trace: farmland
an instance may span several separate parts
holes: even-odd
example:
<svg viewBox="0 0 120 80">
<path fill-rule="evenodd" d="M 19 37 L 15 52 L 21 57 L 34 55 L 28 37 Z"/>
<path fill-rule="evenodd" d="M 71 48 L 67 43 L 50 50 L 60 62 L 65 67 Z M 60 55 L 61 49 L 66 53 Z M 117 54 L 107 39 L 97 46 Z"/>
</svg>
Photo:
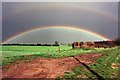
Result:
<svg viewBox="0 0 120 80">
<path fill-rule="evenodd" d="M 3 46 L 2 49 L 1 53 L 2 51 L 3 65 L 9 63 L 10 61 L 10 63 L 14 61 L 15 60 L 20 59 L 24 59 L 27 57 L 22 57 L 20 56 L 29 55 L 34 55 L 33 57 L 39 56 L 47 58 L 54 58 L 65 57 L 70 56 L 77 55 L 90 52 L 99 51 L 103 49 L 75 49 L 73 50 L 71 46 L 62 46 L 58 47 L 54 46 Z M 60 52 L 59 50 L 60 47 Z"/>
<path fill-rule="evenodd" d="M 50 57 L 60 57 L 65 56 L 63 57 L 68 56 L 70 56 L 79 54 L 95 51 L 99 51 L 104 49 L 75 49 L 73 50 L 71 46 L 62 46 L 58 47 L 54 46 L 2 46 L 2 51 L 3 57 L 7 57 L 18 56 L 25 55 L 29 54 L 27 55 L 31 54 L 35 54 L 50 55 L 54 55 Z M 60 51 L 58 50 L 60 47 Z"/>
<path fill-rule="evenodd" d="M 60 63 L 63 62 L 62 65 L 64 62 L 64 65 L 70 66 L 72 66 L 67 64 L 69 63 L 70 65 L 70 61 L 77 64 L 79 63 L 74 62 L 73 58 L 70 57 L 73 56 L 81 56 L 77 58 L 81 61 L 82 59 L 84 60 L 86 58 L 86 62 L 84 62 L 89 68 L 95 72 L 100 76 L 103 78 L 117 78 L 119 74 L 118 71 L 119 68 L 112 68 L 112 64 L 114 63 L 119 65 L 120 63 L 120 55 L 118 50 L 120 47 L 117 47 L 105 49 L 72 49 L 71 46 L 38 46 L 2 46 L 2 51 L 1 51 L 3 55 L 2 58 L 3 63 L 1 64 L 6 67 L 7 65 L 14 64 L 15 65 L 19 64 L 23 64 L 24 66 L 24 63 L 15 63 L 13 62 L 20 60 L 18 61 L 29 60 L 29 64 L 30 64 L 32 60 L 33 62 L 37 60 L 38 59 L 42 60 L 41 59 L 40 57 L 46 58 L 46 60 L 50 61 L 49 64 L 53 63 L 55 62 L 50 62 L 53 60 L 58 62 L 60 58 Z M 61 77 L 68 78 L 91 78 L 89 79 L 97 78 L 97 76 L 93 74 L 87 69 L 86 69 L 84 65 L 74 66 L 74 63 L 72 67 L 70 67 L 72 71 L 68 71 L 64 72 L 64 76 Z M 98 56 L 98 58 L 94 58 L 93 55 L 100 55 L 101 57 Z M 66 59 L 71 60 L 66 63 Z M 87 63 L 87 62 L 91 61 L 91 64 Z M 59 79 L 59 76 L 56 77 Z M 54 64 L 58 65 L 57 64 L 57 63 Z M 27 62 L 26 65 L 28 64 Z M 88 55 L 86 55 L 87 53 Z M 87 57 L 85 56 L 89 56 Z M 94 62 L 95 60 L 95 64 Z M 47 63 L 46 61 L 45 63 Z M 43 61 L 44 63 L 44 60 Z"/>
<path fill-rule="evenodd" d="M 96 53 L 100 53 L 104 55 L 103 57 L 96 60 L 97 62 L 97 63 L 87 66 L 90 67 L 91 70 L 93 70 L 102 77 L 103 77 L 103 79 L 118 78 L 119 78 L 120 73 L 119 70 L 120 72 L 120 67 L 118 68 L 116 68 L 112 67 L 112 64 L 115 63 L 116 65 L 120 65 L 120 54 L 118 50 L 120 49 L 118 48 L 113 48 L 115 49 L 111 49 L 98 52 Z M 65 74 L 65 77 L 70 78 L 76 78 L 74 77 L 79 78 L 88 78 L 93 79 L 97 77 L 89 72 L 91 71 L 85 69 L 84 66 L 78 66 L 80 67 L 75 67 L 72 69 L 73 71 L 74 72 Z"/>
</svg>

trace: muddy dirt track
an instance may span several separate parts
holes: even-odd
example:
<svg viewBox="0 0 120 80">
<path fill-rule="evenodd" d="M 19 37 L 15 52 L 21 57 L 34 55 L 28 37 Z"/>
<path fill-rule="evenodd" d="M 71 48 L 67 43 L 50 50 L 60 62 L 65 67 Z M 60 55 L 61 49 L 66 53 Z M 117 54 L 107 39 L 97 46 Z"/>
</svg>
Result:
<svg viewBox="0 0 120 80">
<path fill-rule="evenodd" d="M 79 62 L 74 59 L 74 57 L 58 58 L 57 59 L 53 58 L 44 58 L 40 57 L 38 58 L 37 58 L 31 61 L 25 60 L 17 61 L 14 63 L 12 63 L 3 67 L 3 72 L 2 70 L 3 76 L 3 78 L 54 78 L 59 77 L 57 76 L 63 77 L 64 73 L 65 72 L 69 72 L 73 71 L 71 69 L 74 67 L 78 66 L 82 66 Z M 102 56 L 101 54 L 84 54 L 79 56 L 74 56 L 78 59 L 83 63 L 87 64 L 85 65 L 89 65 L 95 63 L 96 63 L 96 59 Z"/>
</svg>

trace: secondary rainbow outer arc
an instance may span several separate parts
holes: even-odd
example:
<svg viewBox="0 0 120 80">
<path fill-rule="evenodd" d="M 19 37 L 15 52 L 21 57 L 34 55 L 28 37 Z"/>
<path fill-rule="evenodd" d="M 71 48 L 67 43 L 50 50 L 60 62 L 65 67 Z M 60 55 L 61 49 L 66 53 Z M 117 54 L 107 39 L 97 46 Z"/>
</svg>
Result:
<svg viewBox="0 0 120 80">
<path fill-rule="evenodd" d="M 114 16 L 106 12 L 100 11 L 97 9 L 92 9 L 81 7 L 77 5 L 66 6 L 64 5 L 60 7 L 66 8 L 65 7 L 69 8 L 73 8 L 75 10 L 76 8 L 77 11 L 81 10 L 90 12 L 88 11 L 90 11 L 96 14 L 98 14 L 102 16 L 105 16 L 111 19 L 111 20 L 118 21 L 118 19 Z M 32 11 L 36 9 L 35 7 L 31 7 L 27 9 L 23 9 L 18 11 L 13 14 L 12 13 L 12 17 L 14 14 L 14 16 L 20 13 L 25 12 Z M 47 5 L 45 9 L 47 8 L 51 8 L 48 6 Z M 9 17 L 10 15 L 6 16 Z M 53 4 L 52 7 L 54 6 Z"/>
<path fill-rule="evenodd" d="M 39 30 L 51 28 L 61 28 L 65 29 L 63 28 L 67 29 L 79 31 L 82 32 L 80 31 L 85 32 L 89 34 L 94 35 L 95 35 L 95 36 L 100 38 L 104 40 L 111 40 L 103 36 L 88 30 L 83 29 L 75 27 L 74 28 L 69 26 L 50 26 L 48 27 L 42 27 L 31 29 L 21 33 L 15 35 L 2 43 L 3 44 L 4 44 L 16 38 L 28 33 Z"/>
<path fill-rule="evenodd" d="M 67 6 L 67 7 L 69 7 L 69 8 L 73 8 L 79 11 L 80 10 L 90 11 L 96 14 L 99 14 L 103 16 L 107 16 L 108 18 L 113 19 L 114 21 L 118 21 L 118 19 L 114 17 L 114 16 L 108 13 L 102 11 L 100 11 L 96 9 L 83 8 L 83 7 L 78 6 L 78 5 L 76 6 L 75 4 L 74 6 L 71 5 L 71 6 Z M 16 12 L 13 14 L 11 16 L 15 15 L 14 16 L 17 15 L 18 13 L 21 13 L 21 12 L 28 12 L 28 11 L 31 11 L 33 10 L 36 9 L 35 7 L 32 7 L 28 9 L 24 9 L 20 11 L 20 10 L 18 12 Z M 96 34 L 102 38 L 107 39 L 107 40 L 111 40 L 103 36 L 88 30 L 85 30 L 85 31 L 87 31 L 93 34 Z M 11 40 L 17 36 L 19 35 L 20 36 L 20 34 L 22 35 L 22 33 L 20 33 L 13 36 L 13 37 L 10 38 L 11 38 L 3 42 L 4 43 L 8 42 L 9 40 Z M 31 32 L 33 29 L 23 32 L 24 34 L 28 32 Z M 10 15 L 7 15 L 8 18 Z M 66 7 L 66 6 L 62 6 L 62 7 Z M 37 28 L 34 28 L 37 29 Z M 47 7 L 47 8 L 49 8 Z M 72 7 L 71 7 L 72 6 Z M 84 29 L 83 29 L 84 30 Z"/>
</svg>

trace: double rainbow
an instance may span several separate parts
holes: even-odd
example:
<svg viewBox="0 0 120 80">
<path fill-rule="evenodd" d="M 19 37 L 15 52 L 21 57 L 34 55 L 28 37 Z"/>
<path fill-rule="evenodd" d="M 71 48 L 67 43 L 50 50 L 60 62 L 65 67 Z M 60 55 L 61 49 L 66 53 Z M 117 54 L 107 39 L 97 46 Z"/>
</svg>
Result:
<svg viewBox="0 0 120 80">
<path fill-rule="evenodd" d="M 40 30 L 52 28 L 56 28 L 61 29 L 62 28 L 63 29 L 67 29 L 81 32 L 87 33 L 95 36 L 100 38 L 101 39 L 106 41 L 107 40 L 111 40 L 106 37 L 91 31 L 83 29 L 73 26 L 72 27 L 70 26 L 45 26 L 47 27 L 43 26 L 45 27 L 40 27 L 31 29 L 24 32 L 22 32 L 13 36 L 7 40 L 3 42 L 3 44 L 8 42 L 14 39 L 24 35 L 27 34 L 29 34 L 31 32 Z"/>
</svg>

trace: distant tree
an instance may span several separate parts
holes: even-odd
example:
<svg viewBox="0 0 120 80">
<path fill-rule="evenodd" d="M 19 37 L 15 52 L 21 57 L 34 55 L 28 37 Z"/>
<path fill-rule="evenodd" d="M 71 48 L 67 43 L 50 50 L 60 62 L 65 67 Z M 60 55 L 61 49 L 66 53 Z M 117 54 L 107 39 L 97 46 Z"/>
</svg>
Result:
<svg viewBox="0 0 120 80">
<path fill-rule="evenodd" d="M 55 41 L 55 45 L 58 46 L 59 46 L 59 42 L 57 41 Z"/>
</svg>

